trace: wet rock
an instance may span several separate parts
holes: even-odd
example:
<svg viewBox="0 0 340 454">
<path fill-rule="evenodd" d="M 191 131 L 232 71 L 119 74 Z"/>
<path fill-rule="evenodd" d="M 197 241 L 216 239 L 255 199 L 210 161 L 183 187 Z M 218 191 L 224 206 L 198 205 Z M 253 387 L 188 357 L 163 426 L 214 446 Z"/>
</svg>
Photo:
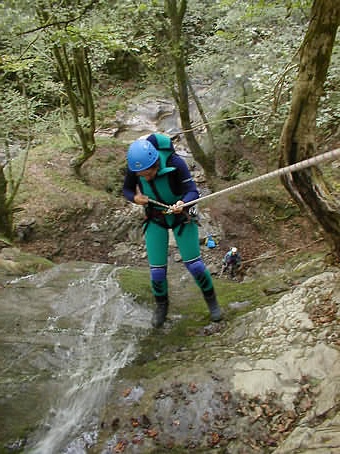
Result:
<svg viewBox="0 0 340 454">
<path fill-rule="evenodd" d="M 293 452 L 307 452 L 334 453 L 340 448 L 338 414 L 340 386 L 340 351 L 327 342 L 333 329 L 340 306 L 339 289 L 340 273 L 327 272 L 309 279 L 280 298 L 278 302 L 270 307 L 259 308 L 239 318 L 234 326 L 228 327 L 219 325 L 219 332 L 210 331 L 209 325 L 196 335 L 212 335 L 213 342 L 197 351 L 194 360 L 189 360 L 189 350 L 177 352 L 182 358 L 180 362 L 176 361 L 176 352 L 173 358 L 175 367 L 160 375 L 142 382 L 145 393 L 138 404 L 146 411 L 152 427 L 158 434 L 153 438 L 148 437 L 139 448 L 140 453 L 152 452 L 157 447 L 206 448 L 206 453 L 220 448 L 224 452 L 252 454 L 256 452 L 272 452 L 276 454 L 287 454 Z M 133 453 L 133 435 L 125 448 L 127 453 Z M 156 362 L 162 364 L 162 354 Z M 322 321 L 322 304 L 325 310 Z M 328 296 L 325 302 L 325 288 Z"/>
<path fill-rule="evenodd" d="M 263 291 L 265 295 L 272 295 L 281 293 L 286 291 L 290 289 L 289 288 L 288 286 L 284 286 L 280 287 L 276 287 L 268 288 L 263 289 Z"/>
<path fill-rule="evenodd" d="M 11 248 L 7 247 L 0 250 L 0 281 L 1 279 L 1 275 L 13 275 L 22 275 L 44 270 L 53 267 L 53 263 L 48 260 L 41 257 L 38 257 L 32 254 L 22 252 L 17 248 Z"/>
<path fill-rule="evenodd" d="M 245 308 L 249 307 L 252 303 L 253 302 L 249 301 L 245 300 L 247 301 L 243 301 L 239 302 L 239 301 L 229 303 L 228 305 L 230 309 L 239 310 L 245 309 Z"/>
<path fill-rule="evenodd" d="M 33 217 L 32 219 L 24 219 L 19 222 L 16 227 L 16 234 L 20 241 L 24 242 L 25 241 L 29 241 L 32 237 L 34 232 L 34 228 L 36 223 L 36 221 Z"/>
</svg>

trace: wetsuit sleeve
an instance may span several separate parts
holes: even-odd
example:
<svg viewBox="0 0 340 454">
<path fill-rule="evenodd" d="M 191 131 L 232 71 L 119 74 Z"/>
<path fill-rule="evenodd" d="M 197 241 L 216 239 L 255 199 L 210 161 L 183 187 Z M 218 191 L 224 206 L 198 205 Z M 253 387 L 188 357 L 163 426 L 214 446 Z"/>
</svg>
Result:
<svg viewBox="0 0 340 454">
<path fill-rule="evenodd" d="M 167 164 L 170 166 L 176 167 L 177 171 L 177 175 L 178 183 L 181 189 L 182 198 L 181 200 L 186 203 L 199 198 L 199 192 L 186 163 L 181 157 L 174 153 L 171 157 L 170 162 Z"/>
<path fill-rule="evenodd" d="M 133 172 L 127 170 L 126 173 L 124 180 L 123 189 L 123 194 L 126 199 L 132 202 L 134 201 L 134 197 L 136 193 L 136 187 L 138 184 L 138 179 L 137 175 Z"/>
</svg>

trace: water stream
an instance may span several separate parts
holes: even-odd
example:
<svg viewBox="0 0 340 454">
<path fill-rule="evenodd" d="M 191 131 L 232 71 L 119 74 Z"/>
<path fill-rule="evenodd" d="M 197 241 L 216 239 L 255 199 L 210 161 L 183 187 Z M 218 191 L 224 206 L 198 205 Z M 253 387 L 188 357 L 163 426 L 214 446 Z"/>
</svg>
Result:
<svg viewBox="0 0 340 454">
<path fill-rule="evenodd" d="M 150 326 L 150 310 L 136 303 L 130 295 L 123 294 L 115 277 L 115 270 L 111 265 L 80 263 L 59 265 L 48 271 L 12 281 L 5 287 L 0 305 L 3 316 L 0 326 L 1 362 L 0 403 L 3 410 L 0 422 L 2 426 L 1 443 L 14 452 L 16 447 L 25 446 L 24 452 L 35 454 L 81 454 L 86 452 L 86 447 L 95 444 L 100 411 L 112 389 L 117 372 L 136 356 L 140 339 L 147 333 Z M 13 439 L 17 431 L 27 430 L 27 425 L 37 428 L 27 439 Z"/>
</svg>

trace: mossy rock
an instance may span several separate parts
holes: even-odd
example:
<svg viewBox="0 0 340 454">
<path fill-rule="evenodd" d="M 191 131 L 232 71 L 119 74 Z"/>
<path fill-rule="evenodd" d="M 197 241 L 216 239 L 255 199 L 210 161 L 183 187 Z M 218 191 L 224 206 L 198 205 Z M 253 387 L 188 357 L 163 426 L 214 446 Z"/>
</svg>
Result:
<svg viewBox="0 0 340 454">
<path fill-rule="evenodd" d="M 52 262 L 42 257 L 20 251 L 20 249 L 16 248 L 3 248 L 0 252 L 0 281 L 7 278 L 15 276 L 21 276 L 34 273 L 48 269 L 54 266 Z"/>
</svg>

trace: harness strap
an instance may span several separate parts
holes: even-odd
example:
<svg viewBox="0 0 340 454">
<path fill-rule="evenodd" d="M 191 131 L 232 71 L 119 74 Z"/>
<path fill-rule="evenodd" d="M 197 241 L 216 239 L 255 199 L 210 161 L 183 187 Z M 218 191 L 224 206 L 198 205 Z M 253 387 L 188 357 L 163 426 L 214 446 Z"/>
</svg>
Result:
<svg viewBox="0 0 340 454">
<path fill-rule="evenodd" d="M 175 217 L 174 221 L 170 226 L 166 221 L 166 216 L 169 214 L 168 211 L 162 210 L 152 207 L 148 207 L 144 210 L 146 215 L 143 224 L 143 234 L 144 234 L 150 222 L 153 222 L 162 227 L 166 229 L 173 229 L 180 225 L 180 228 L 177 235 L 181 235 L 185 224 L 189 223 L 192 219 L 189 213 L 185 210 L 179 214 L 173 214 Z"/>
</svg>

